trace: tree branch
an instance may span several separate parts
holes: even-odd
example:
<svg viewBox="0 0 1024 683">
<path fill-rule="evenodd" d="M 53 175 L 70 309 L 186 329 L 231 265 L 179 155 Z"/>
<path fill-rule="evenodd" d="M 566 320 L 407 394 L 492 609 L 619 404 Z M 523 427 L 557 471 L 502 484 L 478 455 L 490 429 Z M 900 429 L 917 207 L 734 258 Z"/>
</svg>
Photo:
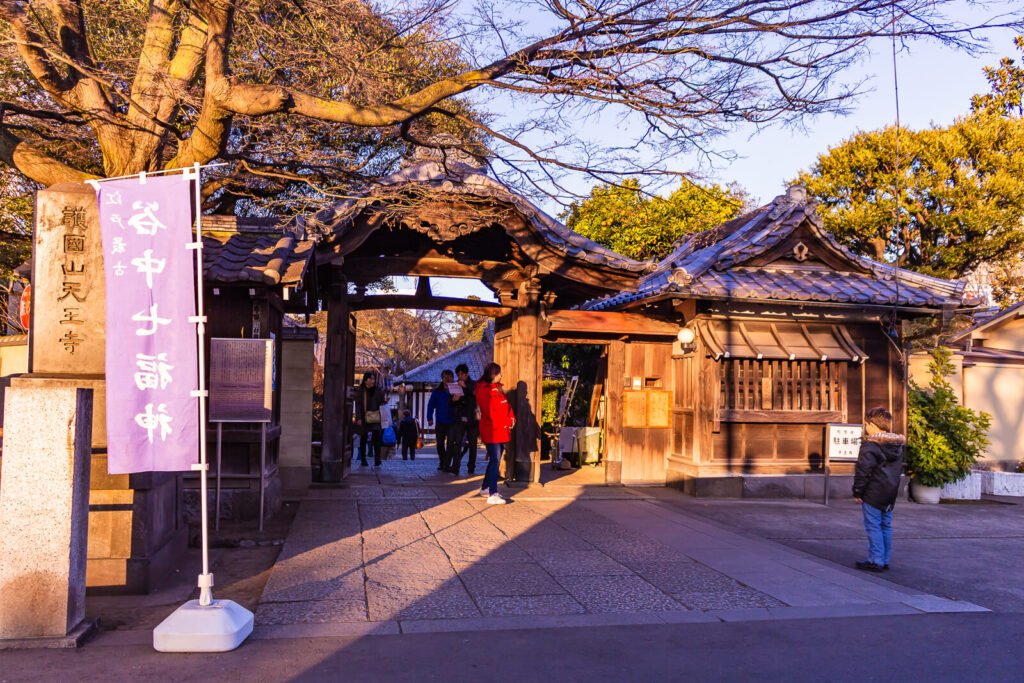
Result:
<svg viewBox="0 0 1024 683">
<path fill-rule="evenodd" d="M 34 181 L 47 186 L 63 182 L 79 182 L 99 177 L 74 168 L 47 155 L 0 125 L 0 160 L 6 163 Z"/>
</svg>

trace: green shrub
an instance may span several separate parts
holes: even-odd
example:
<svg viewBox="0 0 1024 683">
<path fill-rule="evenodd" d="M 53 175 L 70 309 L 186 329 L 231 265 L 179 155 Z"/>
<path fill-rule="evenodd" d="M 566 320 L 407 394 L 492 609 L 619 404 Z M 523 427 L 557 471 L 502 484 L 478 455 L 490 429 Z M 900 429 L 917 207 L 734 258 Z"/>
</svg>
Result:
<svg viewBox="0 0 1024 683">
<path fill-rule="evenodd" d="M 565 381 L 560 379 L 544 379 L 542 383 L 542 417 L 541 421 L 545 428 L 549 428 L 553 422 L 557 414 L 559 397 L 561 392 L 565 385 Z"/>
<path fill-rule="evenodd" d="M 947 349 L 940 347 L 931 351 L 932 360 L 929 364 L 930 380 L 928 388 L 922 388 L 911 380 L 909 392 L 907 469 L 911 477 L 922 485 L 939 487 L 966 478 L 974 464 L 983 454 L 988 443 L 987 434 L 991 419 L 988 414 L 972 410 L 960 405 L 956 393 L 945 378 L 955 372 L 950 360 L 952 353 Z"/>
</svg>

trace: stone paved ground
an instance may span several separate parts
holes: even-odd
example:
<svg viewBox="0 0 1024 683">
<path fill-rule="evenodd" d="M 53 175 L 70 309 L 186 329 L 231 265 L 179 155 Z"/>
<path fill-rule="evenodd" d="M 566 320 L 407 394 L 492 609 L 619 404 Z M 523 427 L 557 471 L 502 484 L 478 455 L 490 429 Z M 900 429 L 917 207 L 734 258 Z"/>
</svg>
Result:
<svg viewBox="0 0 1024 683">
<path fill-rule="evenodd" d="M 894 551 L 891 571 L 884 575 L 886 580 L 921 592 L 973 602 L 996 611 L 1024 613 L 1024 564 L 1019 560 L 1024 542 L 1024 498 L 1003 499 L 935 505 L 920 505 L 900 500 L 894 510 Z M 681 510 L 845 566 L 863 558 L 866 547 L 859 506 L 851 500 L 833 500 L 827 508 L 814 501 L 782 500 L 711 500 L 672 496 L 659 491 L 653 494 Z"/>
<path fill-rule="evenodd" d="M 394 625 L 392 632 L 429 628 L 450 629 L 538 624 L 597 623 L 601 618 L 676 621 L 767 617 L 787 609 L 848 610 L 842 613 L 907 613 L 974 608 L 931 600 L 877 580 L 833 567 L 771 543 L 747 538 L 657 502 L 642 489 L 569 486 L 510 489 L 511 505 L 489 507 L 477 493 L 480 477 L 458 479 L 436 472 L 436 460 L 391 461 L 379 473 L 357 467 L 346 488 L 313 490 L 301 504 L 283 550 L 269 578 L 256 613 L 257 626 L 264 629 L 308 624 Z"/>
</svg>

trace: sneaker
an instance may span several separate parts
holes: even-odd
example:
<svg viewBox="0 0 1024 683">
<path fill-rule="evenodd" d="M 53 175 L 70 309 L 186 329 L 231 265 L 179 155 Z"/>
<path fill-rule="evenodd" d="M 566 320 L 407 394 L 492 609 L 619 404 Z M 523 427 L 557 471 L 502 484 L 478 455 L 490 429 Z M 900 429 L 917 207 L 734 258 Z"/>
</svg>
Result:
<svg viewBox="0 0 1024 683">
<path fill-rule="evenodd" d="M 487 500 L 487 505 L 502 505 L 508 503 L 501 495 L 496 493 L 497 494 L 490 495 Z"/>
<path fill-rule="evenodd" d="M 859 561 L 855 563 L 857 569 L 874 573 L 880 573 L 885 570 L 883 567 L 869 561 Z"/>
<path fill-rule="evenodd" d="M 882 566 L 882 570 L 885 571 L 889 571 L 890 567 L 889 564 L 886 564 Z"/>
<path fill-rule="evenodd" d="M 486 487 L 482 487 L 484 488 L 481 488 L 478 495 L 482 497 L 486 497 L 490 495 L 489 491 Z"/>
</svg>

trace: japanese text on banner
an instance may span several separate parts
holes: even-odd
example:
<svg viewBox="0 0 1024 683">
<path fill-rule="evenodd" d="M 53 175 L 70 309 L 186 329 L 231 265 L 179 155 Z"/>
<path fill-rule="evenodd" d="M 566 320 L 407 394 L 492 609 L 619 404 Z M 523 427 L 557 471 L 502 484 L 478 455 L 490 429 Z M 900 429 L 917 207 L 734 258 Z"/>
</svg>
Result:
<svg viewBox="0 0 1024 683">
<path fill-rule="evenodd" d="M 196 397 L 198 371 L 196 330 L 190 318 L 195 315 L 194 253 L 187 248 L 193 240 L 191 209 L 192 187 L 179 175 L 103 182 L 98 196 L 100 211 L 106 285 L 106 391 L 109 470 L 111 474 L 153 471 L 185 471 L 197 460 L 199 430 Z"/>
</svg>

